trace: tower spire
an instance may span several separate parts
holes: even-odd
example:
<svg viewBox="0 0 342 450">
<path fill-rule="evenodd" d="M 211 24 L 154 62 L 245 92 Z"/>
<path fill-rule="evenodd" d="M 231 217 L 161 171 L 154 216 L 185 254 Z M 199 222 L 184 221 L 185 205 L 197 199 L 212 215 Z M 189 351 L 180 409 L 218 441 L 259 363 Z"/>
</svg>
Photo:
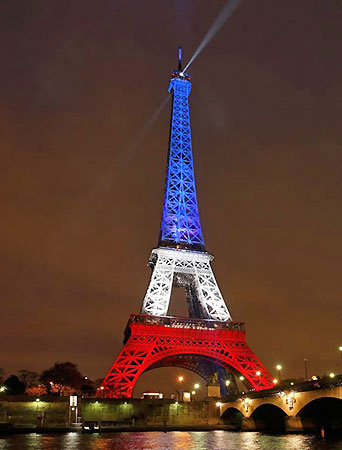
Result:
<svg viewBox="0 0 342 450">
<path fill-rule="evenodd" d="M 178 49 L 178 72 L 182 73 L 182 47 L 179 46 Z"/>
<path fill-rule="evenodd" d="M 172 97 L 172 107 L 167 168 L 161 226 L 159 240 L 159 247 L 171 247 L 199 251 L 204 251 L 204 242 L 199 215 L 198 205 L 196 193 L 194 171 L 191 136 L 189 105 L 188 99 L 192 85 L 190 76 L 182 71 L 182 48 L 178 47 L 178 70 L 172 73 L 168 89 Z"/>
</svg>

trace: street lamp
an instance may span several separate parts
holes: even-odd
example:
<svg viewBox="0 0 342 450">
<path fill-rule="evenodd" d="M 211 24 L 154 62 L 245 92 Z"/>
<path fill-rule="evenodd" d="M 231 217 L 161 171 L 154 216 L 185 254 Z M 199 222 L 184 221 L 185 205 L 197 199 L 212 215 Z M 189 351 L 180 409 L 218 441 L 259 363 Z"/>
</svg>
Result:
<svg viewBox="0 0 342 450">
<path fill-rule="evenodd" d="M 183 393 L 182 388 L 180 394 L 177 389 L 178 397 L 179 395 L 181 402 L 183 399 Z M 178 376 L 178 381 L 181 385 L 184 380 L 184 377 L 182 376 Z"/>
<path fill-rule="evenodd" d="M 242 381 L 245 379 L 243 378 L 245 377 L 241 376 L 238 378 Z"/>
<path fill-rule="evenodd" d="M 194 386 L 195 389 L 199 389 L 200 386 L 197 382 Z"/>
<path fill-rule="evenodd" d="M 276 368 L 278 371 L 278 378 L 280 381 L 281 377 L 281 372 L 282 366 L 279 364 L 277 364 Z"/>
<path fill-rule="evenodd" d="M 304 358 L 304 362 L 305 374 L 305 381 L 309 380 L 308 379 L 307 364 L 307 358 Z"/>
</svg>

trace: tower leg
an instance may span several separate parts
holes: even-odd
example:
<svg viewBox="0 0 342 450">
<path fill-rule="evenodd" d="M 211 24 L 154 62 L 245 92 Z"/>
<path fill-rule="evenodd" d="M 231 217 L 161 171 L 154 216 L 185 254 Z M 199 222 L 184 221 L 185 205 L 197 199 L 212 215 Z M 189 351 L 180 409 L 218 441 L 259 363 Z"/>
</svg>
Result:
<svg viewBox="0 0 342 450">
<path fill-rule="evenodd" d="M 203 307 L 207 313 L 207 317 L 214 320 L 225 321 L 231 320 L 231 318 L 215 278 L 208 258 L 208 261 L 194 264 L 194 266 L 199 294 L 200 292 L 199 299 Z"/>
<path fill-rule="evenodd" d="M 169 305 L 172 287 L 174 272 L 175 260 L 162 255 L 158 257 L 154 266 L 150 282 L 143 303 L 142 310 L 142 314 L 145 314 L 157 316 L 165 316 L 167 313 Z"/>
</svg>

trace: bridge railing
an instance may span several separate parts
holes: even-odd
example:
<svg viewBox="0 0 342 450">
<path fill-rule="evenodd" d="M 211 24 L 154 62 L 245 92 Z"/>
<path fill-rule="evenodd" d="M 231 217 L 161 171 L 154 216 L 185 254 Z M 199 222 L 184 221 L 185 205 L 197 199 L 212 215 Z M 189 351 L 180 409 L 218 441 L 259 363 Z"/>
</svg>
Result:
<svg viewBox="0 0 342 450">
<path fill-rule="evenodd" d="M 220 329 L 222 330 L 245 331 L 245 326 L 243 322 L 232 322 L 234 321 L 223 322 L 206 319 L 187 318 L 170 316 L 164 316 L 160 317 L 148 315 L 138 314 L 132 314 L 129 319 L 129 323 L 137 323 L 149 325 L 158 325 L 170 327 L 175 328 L 186 328 L 191 329 L 216 330 Z"/>
</svg>

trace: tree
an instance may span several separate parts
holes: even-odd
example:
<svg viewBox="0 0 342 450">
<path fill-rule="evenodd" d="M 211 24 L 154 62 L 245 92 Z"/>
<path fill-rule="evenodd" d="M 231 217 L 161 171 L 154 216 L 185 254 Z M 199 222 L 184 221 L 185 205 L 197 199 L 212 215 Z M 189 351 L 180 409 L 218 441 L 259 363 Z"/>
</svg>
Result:
<svg viewBox="0 0 342 450">
<path fill-rule="evenodd" d="M 24 393 L 26 388 L 25 383 L 21 382 L 18 377 L 14 375 L 11 375 L 4 381 L 3 386 L 5 389 L 4 393 L 11 395 L 15 395 Z"/>
<path fill-rule="evenodd" d="M 96 393 L 96 388 L 93 382 L 93 384 L 87 383 L 89 384 L 85 384 L 81 385 L 80 389 L 81 391 L 84 396 L 89 397 L 94 396 Z"/>
<path fill-rule="evenodd" d="M 83 378 L 77 367 L 77 365 L 71 362 L 56 362 L 53 367 L 42 372 L 40 376 L 40 381 L 44 384 L 49 386 L 50 382 L 63 386 L 68 386 L 76 389 L 79 388 L 82 382 Z"/>
<path fill-rule="evenodd" d="M 24 382 L 27 387 L 30 388 L 38 385 L 39 377 L 39 375 L 35 372 L 23 369 L 18 372 L 18 377 L 20 381 Z"/>
</svg>

